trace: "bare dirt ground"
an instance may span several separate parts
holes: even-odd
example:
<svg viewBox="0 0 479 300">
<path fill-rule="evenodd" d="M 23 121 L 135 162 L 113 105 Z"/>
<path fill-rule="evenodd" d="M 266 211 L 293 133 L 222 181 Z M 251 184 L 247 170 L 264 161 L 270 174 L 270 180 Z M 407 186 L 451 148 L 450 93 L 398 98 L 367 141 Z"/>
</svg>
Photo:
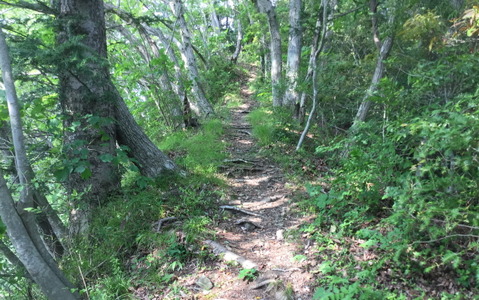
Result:
<svg viewBox="0 0 479 300">
<path fill-rule="evenodd" d="M 229 144 L 230 159 L 226 161 L 222 172 L 226 178 L 230 188 L 225 201 L 227 205 L 242 209 L 257 215 L 252 215 L 237 211 L 225 209 L 226 218 L 218 223 L 217 229 L 217 240 L 214 242 L 224 247 L 229 251 L 247 260 L 243 265 L 234 265 L 221 259 L 200 274 L 195 274 L 196 280 L 203 275 L 214 284 L 211 290 L 199 290 L 193 298 L 198 299 L 237 300 L 262 299 L 312 299 L 313 276 L 307 271 L 314 263 L 303 255 L 304 245 L 294 242 L 285 235 L 289 230 L 297 227 L 304 221 L 292 215 L 291 210 L 292 204 L 291 197 L 294 186 L 288 183 L 279 167 L 259 154 L 259 149 L 251 133 L 251 128 L 245 116 L 253 109 L 254 103 L 250 97 L 250 91 L 243 89 L 242 94 L 244 101 L 242 105 L 233 109 L 227 134 L 225 138 Z M 254 281 L 239 279 L 239 272 L 252 266 L 259 271 Z"/>
</svg>

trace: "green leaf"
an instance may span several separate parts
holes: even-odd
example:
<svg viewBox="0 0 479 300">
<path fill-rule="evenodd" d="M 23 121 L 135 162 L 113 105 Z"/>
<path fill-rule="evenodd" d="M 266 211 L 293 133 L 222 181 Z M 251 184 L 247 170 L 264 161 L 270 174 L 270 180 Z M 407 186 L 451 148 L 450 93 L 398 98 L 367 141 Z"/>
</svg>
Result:
<svg viewBox="0 0 479 300">
<path fill-rule="evenodd" d="M 76 173 L 83 173 L 85 171 L 86 167 L 83 165 L 79 165 L 81 166 L 76 167 L 74 171 Z"/>
<path fill-rule="evenodd" d="M 112 155 L 108 153 L 104 153 L 106 154 L 101 154 L 99 157 L 99 158 L 101 161 L 106 163 L 111 162 L 113 161 L 115 157 Z"/>
<path fill-rule="evenodd" d="M 66 181 L 70 173 L 70 170 L 66 168 L 62 168 L 60 169 L 55 171 L 54 174 L 55 178 L 60 181 Z"/>
<path fill-rule="evenodd" d="M 81 178 L 83 179 L 87 179 L 91 177 L 92 176 L 92 172 L 91 172 L 90 168 L 85 168 L 85 169 L 81 174 Z"/>
</svg>

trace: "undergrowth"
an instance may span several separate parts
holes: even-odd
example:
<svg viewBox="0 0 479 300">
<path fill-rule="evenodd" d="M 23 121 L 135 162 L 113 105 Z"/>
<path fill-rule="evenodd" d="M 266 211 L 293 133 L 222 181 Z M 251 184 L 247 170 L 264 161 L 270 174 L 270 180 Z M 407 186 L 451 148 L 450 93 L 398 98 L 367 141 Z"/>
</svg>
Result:
<svg viewBox="0 0 479 300">
<path fill-rule="evenodd" d="M 111 197 L 106 205 L 98 208 L 93 214 L 89 231 L 74 243 L 74 248 L 63 259 L 62 263 L 67 273 L 77 275 L 76 281 L 85 288 L 79 291 L 91 299 L 119 299 L 131 297 L 134 287 L 141 286 L 151 295 L 169 287 L 174 290 L 177 275 L 187 268 L 200 267 L 209 254 L 203 250 L 201 242 L 205 239 L 213 238 L 214 233 L 210 229 L 216 218 L 217 204 L 222 195 L 222 181 L 215 177 L 216 168 L 226 156 L 225 145 L 221 140 L 223 133 L 223 125 L 220 120 L 211 119 L 203 122 L 200 129 L 177 132 L 165 138 L 160 144 L 161 148 L 173 158 L 184 169 L 189 171 L 186 176 L 177 175 L 155 180 L 143 177 L 131 170 L 124 174 L 122 193 Z M 174 216 L 176 219 L 158 228 L 158 220 Z"/>
<path fill-rule="evenodd" d="M 248 115 L 255 135 L 262 147 L 262 152 L 272 156 L 298 182 L 307 180 L 307 195 L 298 206 L 305 212 L 313 213 L 317 218 L 310 224 L 305 224 L 300 231 L 314 241 L 316 248 L 314 252 L 315 259 L 322 262 L 311 271 L 317 275 L 317 288 L 314 299 L 426 299 L 430 297 L 444 299 L 472 299 L 478 293 L 479 273 L 479 246 L 478 175 L 477 143 L 479 130 L 477 96 L 460 95 L 456 100 L 441 108 L 430 107 L 420 116 L 391 120 L 387 123 L 372 121 L 362 124 L 353 134 L 340 138 L 309 141 L 316 145 L 297 152 L 293 151 L 300 129 L 281 112 L 262 107 Z M 321 132 L 313 127 L 312 134 L 318 136 Z"/>
</svg>

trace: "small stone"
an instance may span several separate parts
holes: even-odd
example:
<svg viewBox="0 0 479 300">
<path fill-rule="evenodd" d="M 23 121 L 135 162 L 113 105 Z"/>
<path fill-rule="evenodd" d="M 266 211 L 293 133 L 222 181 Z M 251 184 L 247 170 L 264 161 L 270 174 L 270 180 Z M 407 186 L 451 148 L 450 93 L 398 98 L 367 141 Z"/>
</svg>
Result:
<svg viewBox="0 0 479 300">
<path fill-rule="evenodd" d="M 284 238 L 284 230 L 282 229 L 278 230 L 276 232 L 276 239 L 279 240 L 283 240 Z"/>
<path fill-rule="evenodd" d="M 213 284 L 209 278 L 205 276 L 202 276 L 197 279 L 196 284 L 197 285 L 204 290 L 209 290 L 213 288 Z"/>
<path fill-rule="evenodd" d="M 267 203 L 273 201 L 272 198 L 268 197 L 263 198 L 260 202 L 265 203 Z"/>
</svg>

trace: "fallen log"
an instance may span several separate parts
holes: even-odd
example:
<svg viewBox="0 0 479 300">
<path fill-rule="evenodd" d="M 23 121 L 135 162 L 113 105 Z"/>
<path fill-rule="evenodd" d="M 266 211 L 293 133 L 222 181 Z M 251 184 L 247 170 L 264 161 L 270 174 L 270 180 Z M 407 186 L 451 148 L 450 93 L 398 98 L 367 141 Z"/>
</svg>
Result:
<svg viewBox="0 0 479 300">
<path fill-rule="evenodd" d="M 203 242 L 212 248 L 214 254 L 221 257 L 221 259 L 228 262 L 233 261 L 239 264 L 245 269 L 250 269 L 254 268 L 257 269 L 258 265 L 254 262 L 248 259 L 229 250 L 225 247 L 218 243 L 210 240 L 207 240 Z"/>
<path fill-rule="evenodd" d="M 260 217 L 262 217 L 261 215 L 250 211 L 239 208 L 234 206 L 223 205 L 219 208 L 226 210 L 230 210 L 243 213 L 244 214 Z"/>
</svg>

